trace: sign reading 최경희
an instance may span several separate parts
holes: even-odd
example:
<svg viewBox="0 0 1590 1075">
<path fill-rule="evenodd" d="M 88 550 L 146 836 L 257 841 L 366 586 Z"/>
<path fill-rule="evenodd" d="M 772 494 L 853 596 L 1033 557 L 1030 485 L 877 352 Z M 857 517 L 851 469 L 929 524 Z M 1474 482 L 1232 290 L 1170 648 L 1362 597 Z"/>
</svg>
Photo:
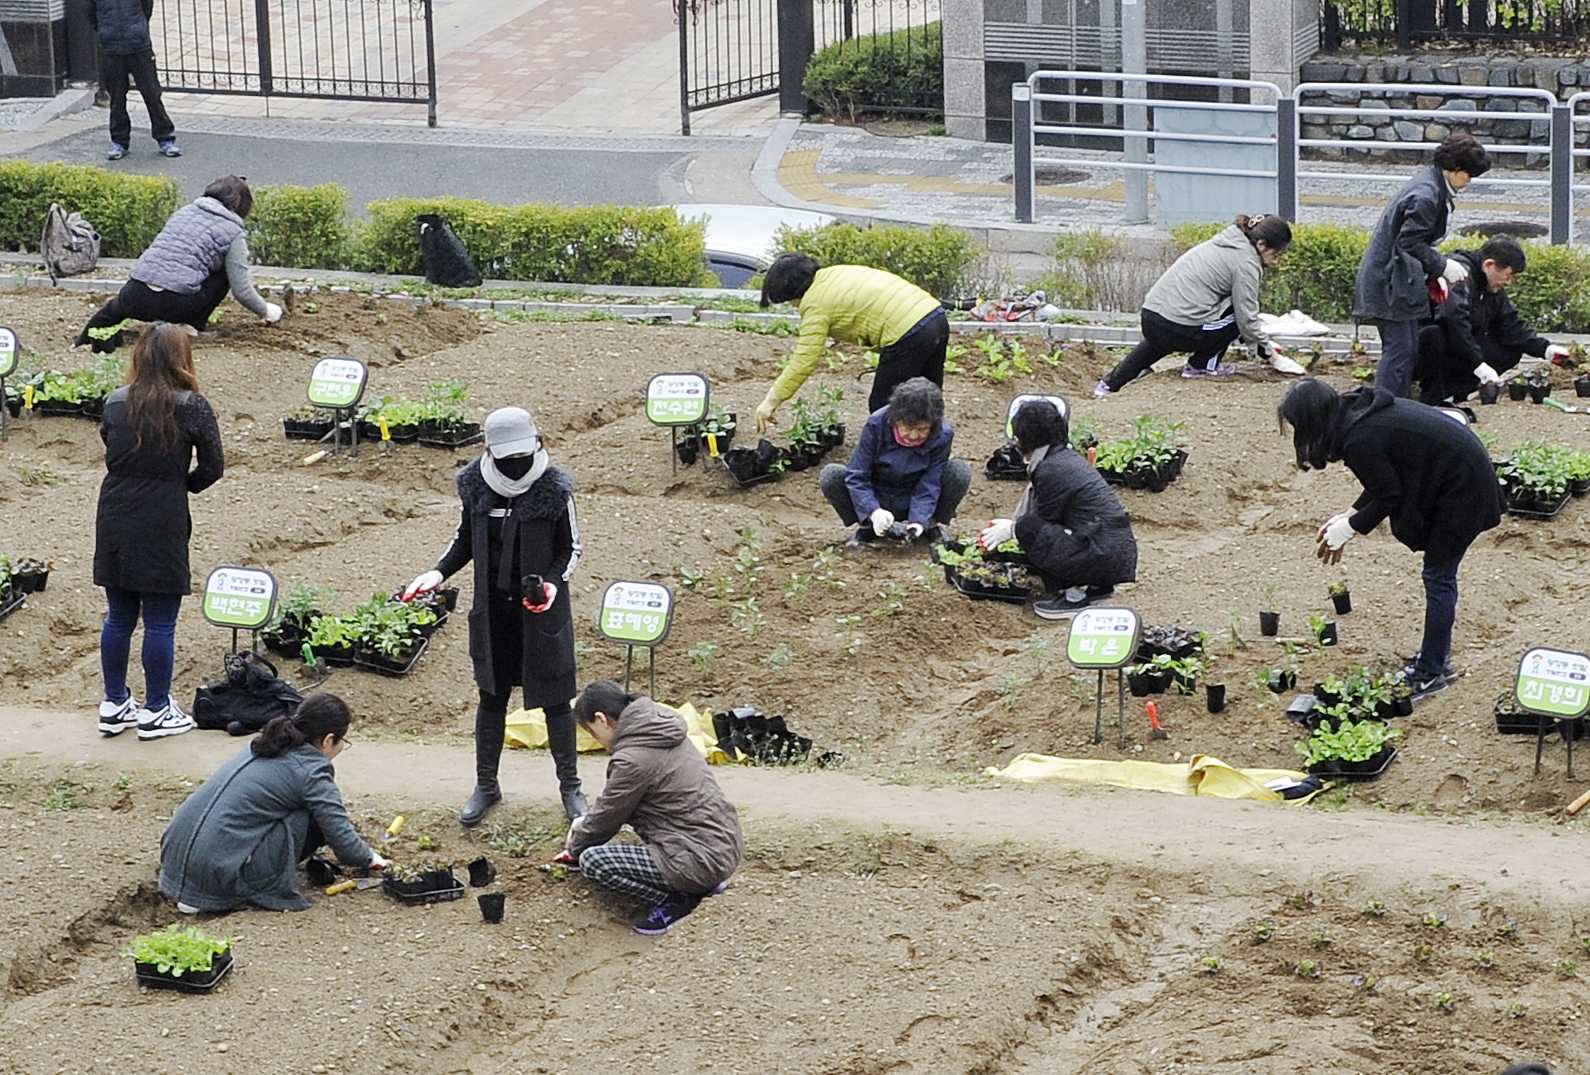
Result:
<svg viewBox="0 0 1590 1075">
<path fill-rule="evenodd" d="M 1121 668 L 1134 659 L 1140 632 L 1140 624 L 1136 611 L 1123 607 L 1090 607 L 1077 613 L 1073 619 L 1067 644 L 1067 659 L 1078 668 L 1101 669 Z"/>
<path fill-rule="evenodd" d="M 648 418 L 655 424 L 667 426 L 685 425 L 697 422 L 706 416 L 709 391 L 707 379 L 699 373 L 671 373 L 656 375 L 648 382 L 646 400 Z"/>
<path fill-rule="evenodd" d="M 355 406 L 362 396 L 366 383 L 367 369 L 364 363 L 354 358 L 342 357 L 329 357 L 318 360 L 312 372 L 307 392 L 309 403 L 328 408 L 346 408 Z"/>
<path fill-rule="evenodd" d="M 207 621 L 219 626 L 253 630 L 262 627 L 271 620 L 276 593 L 276 581 L 270 572 L 263 569 L 223 566 L 212 571 L 205 583 L 202 611 Z"/>
<path fill-rule="evenodd" d="M 670 625 L 674 598 L 672 592 L 665 586 L 653 583 L 626 581 L 617 581 L 609 585 L 603 596 L 598 623 L 599 632 L 609 640 L 635 646 L 655 646 L 666 638 Z"/>
<path fill-rule="evenodd" d="M 1522 711 L 1565 719 L 1575 719 L 1590 710 L 1590 657 L 1579 653 L 1534 646 L 1526 652 L 1519 665 L 1515 688 L 1518 704 Z"/>
</svg>

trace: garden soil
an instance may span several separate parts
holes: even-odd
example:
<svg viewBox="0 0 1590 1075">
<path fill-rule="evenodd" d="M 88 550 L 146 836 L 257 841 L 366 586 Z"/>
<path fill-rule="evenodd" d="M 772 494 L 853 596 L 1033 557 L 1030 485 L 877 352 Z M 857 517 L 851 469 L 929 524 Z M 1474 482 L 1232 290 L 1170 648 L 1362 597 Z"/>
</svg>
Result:
<svg viewBox="0 0 1590 1075">
<path fill-rule="evenodd" d="M 1148 411 L 1186 422 L 1189 462 L 1166 493 L 1121 492 L 1140 541 L 1140 581 L 1119 593 L 1147 622 L 1205 629 L 1231 705 L 1209 716 L 1200 697 L 1158 699 L 1169 740 L 1151 739 L 1140 704 L 1129 699 L 1123 752 L 1110 696 L 1103 744 L 1092 743 L 1095 685 L 1064 662 L 1065 625 L 955 594 L 918 549 L 825 553 L 845 537 L 807 470 L 742 491 L 717 464 L 672 468 L 668 437 L 641 415 L 643 384 L 653 372 L 698 370 L 747 422 L 789 340 L 683 326 L 503 323 L 414 300 L 321 294 L 270 328 L 234 309 L 195 347 L 200 380 L 222 423 L 228 475 L 194 501 L 193 565 L 263 564 L 283 582 L 334 585 L 343 611 L 433 565 L 458 518 L 451 474 L 470 454 L 406 445 L 301 463 L 313 446 L 281 437 L 316 356 L 350 354 L 371 364 L 371 395 L 418 395 L 428 381 L 461 378 L 477 406 L 529 405 L 556 460 L 580 479 L 582 679 L 623 675 L 623 652 L 589 627 L 599 593 L 617 578 L 666 582 L 680 600 L 656 673 L 663 701 L 756 706 L 845 758 L 839 770 L 722 770 L 746 820 L 750 857 L 731 889 L 658 942 L 628 932 L 629 909 L 538 868 L 560 839 L 548 760 L 514 752 L 504 762 L 510 800 L 479 831 L 464 833 L 452 813 L 468 791 L 473 694 L 462 617 L 442 628 L 408 678 L 337 669 L 326 684 L 354 704 L 361 743 L 338 764 L 360 828 L 378 834 L 394 813 L 410 816 L 395 850 L 399 860 L 496 858 L 510 913 L 501 927 L 483 926 L 472 899 L 408 909 L 373 891 L 326 898 L 305 914 L 236 913 L 205 924 L 237 940 L 237 969 L 210 998 L 140 991 L 119 951 L 134 934 L 174 917 L 153 883 L 162 818 L 240 742 L 212 732 L 154 744 L 97 739 L 99 594 L 89 580 L 101 452 L 92 422 L 57 417 L 17 421 L 0 453 L 0 551 L 52 560 L 50 586 L 0 626 L 1 967 L 0 1072 L 557 1072 L 621 1066 L 645 1071 L 942 1072 L 1491 1072 L 1522 1058 L 1580 1071 L 1590 1051 L 1578 961 L 1590 967 L 1579 883 L 1584 823 L 1561 814 L 1590 776 L 1567 777 L 1564 745 L 1553 735 L 1537 775 L 1533 738 L 1496 735 L 1491 708 L 1528 644 L 1588 648 L 1575 585 L 1587 552 L 1583 501 L 1548 523 L 1507 519 L 1465 559 L 1455 655 L 1464 678 L 1402 720 L 1401 754 L 1380 781 L 1331 791 L 1308 806 L 1209 802 L 1122 791 L 1006 787 L 980 774 L 1022 752 L 1172 762 L 1207 753 L 1239 766 L 1289 766 L 1298 730 L 1251 677 L 1286 657 L 1256 626 L 1261 581 L 1281 581 L 1282 637 L 1302 640 L 1332 581 L 1349 580 L 1354 604 L 1334 649 L 1300 648 L 1301 680 L 1400 665 L 1417 646 L 1422 605 L 1418 558 L 1381 531 L 1353 542 L 1339 569 L 1313 560 L 1314 528 L 1356 495 L 1347 472 L 1299 473 L 1273 415 L 1285 382 L 1257 370 L 1220 384 L 1183 382 L 1172 368 L 1096 404 L 1088 390 L 1115 356 L 1075 346 L 1006 381 L 952 374 L 946 391 L 959 454 L 981 472 L 1016 392 L 1063 391 L 1111 437 Z M 34 363 L 70 368 L 88 359 L 67 347 L 95 299 L 56 292 L 14 292 L 3 307 Z M 1533 435 L 1590 448 L 1584 417 L 1506 401 L 1479 414 L 1503 446 Z M 228 633 L 204 624 L 190 603 L 178 630 L 179 692 L 218 675 Z M 1013 507 L 1021 486 L 977 480 L 960 515 L 963 534 Z M 854 354 L 816 380 L 843 389 L 850 445 L 865 418 Z M 1345 389 L 1351 365 L 1321 371 Z"/>
</svg>

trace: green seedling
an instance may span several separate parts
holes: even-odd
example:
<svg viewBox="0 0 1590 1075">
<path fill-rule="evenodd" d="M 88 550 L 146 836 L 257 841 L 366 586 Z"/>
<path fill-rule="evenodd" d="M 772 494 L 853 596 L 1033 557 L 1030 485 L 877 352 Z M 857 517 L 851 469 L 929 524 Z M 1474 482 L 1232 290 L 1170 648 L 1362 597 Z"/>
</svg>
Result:
<svg viewBox="0 0 1590 1075">
<path fill-rule="evenodd" d="M 1447 916 L 1431 912 L 1425 914 L 1421 920 L 1422 924 L 1428 928 L 1437 929 L 1443 928 L 1447 920 Z"/>
<path fill-rule="evenodd" d="M 1286 905 L 1292 909 L 1301 910 L 1306 910 L 1313 902 L 1312 891 L 1303 891 L 1286 897 Z"/>
<path fill-rule="evenodd" d="M 1576 963 L 1572 960 L 1568 959 L 1564 959 L 1557 962 L 1554 969 L 1559 976 L 1563 978 L 1570 978 L 1576 976 L 1577 970 Z"/>
<path fill-rule="evenodd" d="M 1511 1003 L 1508 1012 L 1510 1018 L 1520 1019 L 1525 1017 L 1527 1013 L 1527 1007 L 1521 1002 L 1516 1001 Z"/>
<path fill-rule="evenodd" d="M 786 643 L 780 642 L 774 648 L 762 661 L 781 676 L 786 675 L 793 656 L 793 649 Z"/>
<path fill-rule="evenodd" d="M 694 662 L 699 673 L 704 677 L 710 676 L 716 662 L 722 653 L 721 646 L 710 640 L 703 640 L 686 651 L 686 655 Z"/>
<path fill-rule="evenodd" d="M 1295 974 L 1299 977 L 1312 979 L 1316 979 L 1320 978 L 1322 971 L 1320 966 L 1316 961 L 1305 959 L 1298 964 L 1295 969 Z"/>
<path fill-rule="evenodd" d="M 705 573 L 701 570 L 692 566 L 682 565 L 677 569 L 682 585 L 688 589 L 695 590 L 699 588 L 705 580 Z"/>
<path fill-rule="evenodd" d="M 417 844 L 418 851 L 429 851 L 435 849 L 438 845 L 438 841 L 434 836 L 427 834 L 423 834 L 418 837 Z"/>
<path fill-rule="evenodd" d="M 1475 958 L 1477 965 L 1483 970 L 1489 970 L 1494 968 L 1496 964 L 1496 954 L 1493 950 L 1487 949 L 1477 954 Z"/>
<path fill-rule="evenodd" d="M 1362 915 L 1370 917 L 1383 917 L 1387 912 L 1387 908 L 1383 902 L 1376 900 L 1369 900 L 1365 904 L 1362 910 Z"/>
<path fill-rule="evenodd" d="M 1209 955 L 1202 959 L 1201 964 L 1207 973 L 1217 973 L 1221 968 L 1223 964 L 1223 960 L 1219 957 L 1214 955 Z"/>
<path fill-rule="evenodd" d="M 1436 994 L 1434 1001 L 1434 1005 L 1437 1010 L 1449 1013 L 1453 1011 L 1455 1004 L 1455 997 L 1451 992 L 1443 991 Z"/>
<path fill-rule="evenodd" d="M 1421 961 L 1426 961 L 1432 956 L 1432 949 L 1430 945 L 1425 943 L 1415 943 L 1412 947 L 1412 955 L 1414 959 Z"/>
<path fill-rule="evenodd" d="M 1515 939 L 1518 931 L 1518 921 L 1510 919 L 1500 926 L 1496 927 L 1495 933 L 1497 937 L 1504 939 Z"/>
<path fill-rule="evenodd" d="M 1375 994 L 1377 987 L 1377 978 L 1373 975 L 1367 974 L 1354 977 L 1354 985 L 1355 989 L 1364 994 Z"/>
<path fill-rule="evenodd" d="M 1326 930 L 1321 930 L 1313 933 L 1311 939 L 1313 945 L 1316 949 L 1320 949 L 1328 947 L 1333 943 L 1334 938 L 1330 932 Z"/>
<path fill-rule="evenodd" d="M 121 951 L 123 957 L 132 958 L 139 962 L 155 964 L 160 973 L 179 979 L 186 973 L 211 971 L 215 957 L 228 951 L 234 939 L 214 937 L 195 926 L 182 927 L 175 922 L 164 929 L 135 937 L 132 943 Z"/>
<path fill-rule="evenodd" d="M 1273 936 L 1275 928 L 1273 924 L 1268 922 L 1264 922 L 1255 926 L 1252 931 L 1253 942 L 1257 944 L 1269 941 Z"/>
</svg>

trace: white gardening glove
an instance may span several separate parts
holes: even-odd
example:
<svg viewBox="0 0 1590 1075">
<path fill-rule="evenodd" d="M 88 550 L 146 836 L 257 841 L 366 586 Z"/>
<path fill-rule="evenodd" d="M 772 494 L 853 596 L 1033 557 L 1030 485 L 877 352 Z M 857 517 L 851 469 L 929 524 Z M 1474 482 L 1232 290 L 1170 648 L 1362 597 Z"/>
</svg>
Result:
<svg viewBox="0 0 1590 1075">
<path fill-rule="evenodd" d="M 1356 533 L 1350 523 L 1350 515 L 1343 513 L 1333 517 L 1320 527 L 1317 535 L 1319 543 L 1316 555 L 1324 562 L 1331 564 L 1340 562 L 1344 546 Z"/>
<path fill-rule="evenodd" d="M 274 323 L 279 322 L 283 315 L 283 310 L 281 306 L 267 301 L 264 319 L 267 323 Z"/>
<path fill-rule="evenodd" d="M 386 870 L 390 865 L 390 860 L 381 855 L 379 852 L 372 851 L 372 860 L 368 868 L 374 870 Z"/>
<path fill-rule="evenodd" d="M 757 433 L 766 432 L 771 425 L 774 414 L 780 403 L 770 395 L 769 395 L 755 408 L 755 419 Z"/>
<path fill-rule="evenodd" d="M 869 518 L 870 524 L 876 536 L 885 536 L 896 520 L 893 514 L 886 509 L 880 507 L 872 512 Z"/>
<path fill-rule="evenodd" d="M 1486 363 L 1482 362 L 1474 368 L 1473 372 L 1479 383 L 1484 384 L 1498 385 L 1502 383 L 1502 379 L 1498 373 Z"/>
<path fill-rule="evenodd" d="M 522 603 L 527 610 L 533 613 L 539 613 L 544 612 L 551 608 L 556 598 L 558 591 L 557 585 L 550 581 L 544 581 L 544 603 L 537 605 L 531 604 L 529 598 L 523 598 Z"/>
<path fill-rule="evenodd" d="M 979 547 L 985 550 L 994 549 L 1014 538 L 1014 521 L 1009 519 L 996 519 L 990 521 L 986 527 L 979 533 L 978 542 Z"/>
<path fill-rule="evenodd" d="M 1469 269 L 1463 262 L 1448 258 L 1445 263 L 1441 276 L 1447 283 L 1455 285 L 1467 279 L 1469 275 Z"/>
<path fill-rule="evenodd" d="M 913 522 L 907 522 L 906 528 L 908 539 L 913 541 L 921 536 L 925 529 L 921 524 Z"/>
<path fill-rule="evenodd" d="M 1571 356 L 1571 352 L 1569 348 L 1565 346 L 1552 344 L 1547 347 L 1545 353 L 1545 358 L 1549 361 L 1556 362 L 1560 359 L 1566 359 Z"/>
<path fill-rule="evenodd" d="M 402 597 L 405 602 L 412 600 L 416 596 L 437 589 L 444 582 L 443 577 L 439 571 L 432 569 L 418 575 L 404 591 Z"/>
<path fill-rule="evenodd" d="M 1291 376 L 1300 376 L 1307 373 L 1307 369 L 1299 363 L 1283 354 L 1277 349 L 1272 349 L 1269 355 L 1269 363 L 1274 371 Z"/>
</svg>

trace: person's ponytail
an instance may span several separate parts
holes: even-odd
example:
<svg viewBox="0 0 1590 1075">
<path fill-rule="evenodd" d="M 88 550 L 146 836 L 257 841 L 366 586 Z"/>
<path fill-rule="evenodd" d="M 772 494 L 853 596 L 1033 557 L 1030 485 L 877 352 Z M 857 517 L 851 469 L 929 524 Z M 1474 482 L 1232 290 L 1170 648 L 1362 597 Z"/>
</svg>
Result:
<svg viewBox="0 0 1590 1075">
<path fill-rule="evenodd" d="M 1292 243 L 1292 233 L 1290 225 L 1284 218 L 1275 214 L 1257 214 L 1251 215 L 1241 214 L 1234 218 L 1233 222 L 1256 248 L 1258 242 L 1262 240 L 1268 249 L 1281 253 Z"/>
<path fill-rule="evenodd" d="M 335 740 L 345 739 L 351 720 L 351 711 L 341 697 L 323 691 L 306 697 L 293 714 L 278 716 L 267 723 L 250 746 L 255 758 L 268 759 L 279 757 L 306 743 L 319 744 L 328 734 Z"/>
</svg>

